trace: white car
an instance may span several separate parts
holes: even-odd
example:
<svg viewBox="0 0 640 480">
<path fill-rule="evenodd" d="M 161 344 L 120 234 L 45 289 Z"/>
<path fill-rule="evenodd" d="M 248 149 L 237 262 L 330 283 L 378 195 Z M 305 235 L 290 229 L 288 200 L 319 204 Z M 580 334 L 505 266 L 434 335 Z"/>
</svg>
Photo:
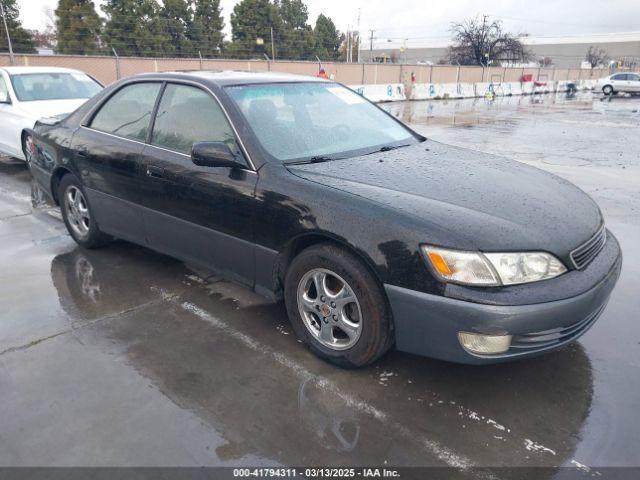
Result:
<svg viewBox="0 0 640 480">
<path fill-rule="evenodd" d="M 612 95 L 621 92 L 634 94 L 636 93 L 640 93 L 640 74 L 631 72 L 627 72 L 623 73 L 616 73 L 607 77 L 598 80 L 597 89 L 601 90 L 606 95 Z"/>
<path fill-rule="evenodd" d="M 24 130 L 33 128 L 38 119 L 63 115 L 72 112 L 103 88 L 101 84 L 88 75 L 80 71 L 64 68 L 42 67 L 0 67 L 0 154 L 26 160 L 30 151 L 30 139 Z"/>
</svg>

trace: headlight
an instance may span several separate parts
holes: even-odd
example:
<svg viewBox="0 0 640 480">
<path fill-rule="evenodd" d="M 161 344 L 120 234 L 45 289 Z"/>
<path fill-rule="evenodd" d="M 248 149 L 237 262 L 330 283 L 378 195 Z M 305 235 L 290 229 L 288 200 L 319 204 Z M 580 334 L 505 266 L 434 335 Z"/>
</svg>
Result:
<svg viewBox="0 0 640 480">
<path fill-rule="evenodd" d="M 523 253 L 484 253 L 499 275 L 502 284 L 508 285 L 533 282 L 553 278 L 567 271 L 566 267 L 553 255 L 543 252 L 527 252 Z"/>
<path fill-rule="evenodd" d="M 545 252 L 499 253 L 485 253 L 460 251 L 428 246 L 422 246 L 423 250 L 437 274 L 444 280 L 465 284 L 484 286 L 511 285 L 538 281 L 553 278 L 567 271 L 566 267 L 554 256 Z"/>
</svg>

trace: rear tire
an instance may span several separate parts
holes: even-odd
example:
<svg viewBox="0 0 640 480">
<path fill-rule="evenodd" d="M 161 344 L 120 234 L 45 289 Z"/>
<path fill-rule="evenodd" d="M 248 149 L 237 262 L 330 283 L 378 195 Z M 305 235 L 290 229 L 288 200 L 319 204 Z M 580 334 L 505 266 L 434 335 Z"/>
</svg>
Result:
<svg viewBox="0 0 640 480">
<path fill-rule="evenodd" d="M 100 231 L 90 207 L 86 194 L 80 182 L 76 176 L 72 174 L 67 174 L 60 180 L 58 191 L 58 197 L 63 219 L 69 233 L 76 242 L 81 246 L 89 249 L 96 248 L 106 245 L 112 239 Z"/>
<path fill-rule="evenodd" d="M 336 365 L 347 368 L 362 367 L 375 361 L 389 349 L 393 342 L 392 321 L 386 297 L 381 286 L 364 262 L 346 250 L 330 243 L 324 243 L 309 247 L 296 256 L 288 269 L 285 280 L 284 296 L 289 318 L 296 335 L 311 351 L 321 358 Z"/>
</svg>

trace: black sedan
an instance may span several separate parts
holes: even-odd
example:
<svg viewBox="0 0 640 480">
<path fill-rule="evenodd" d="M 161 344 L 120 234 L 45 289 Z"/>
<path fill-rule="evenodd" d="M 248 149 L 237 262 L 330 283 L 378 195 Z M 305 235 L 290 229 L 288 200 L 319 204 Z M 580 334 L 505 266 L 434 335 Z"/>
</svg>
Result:
<svg viewBox="0 0 640 480">
<path fill-rule="evenodd" d="M 139 75 L 111 85 L 64 120 L 36 125 L 29 163 L 34 176 L 60 207 L 71 237 L 86 249 L 102 246 L 114 237 L 134 242 L 241 283 L 274 299 L 284 298 L 293 328 L 300 339 L 322 358 L 343 366 L 362 366 L 373 361 L 391 348 L 463 363 L 492 363 L 538 354 L 571 343 L 591 327 L 604 308 L 621 270 L 621 251 L 615 238 L 605 227 L 600 210 L 588 195 L 560 178 L 523 164 L 427 140 L 350 89 L 324 79 L 272 74 L 192 72 Z"/>
</svg>

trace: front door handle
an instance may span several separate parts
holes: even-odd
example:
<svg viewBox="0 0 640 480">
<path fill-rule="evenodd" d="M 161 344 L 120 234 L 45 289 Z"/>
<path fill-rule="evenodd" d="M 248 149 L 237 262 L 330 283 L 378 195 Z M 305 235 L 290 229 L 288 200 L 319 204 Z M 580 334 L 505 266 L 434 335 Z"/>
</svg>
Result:
<svg viewBox="0 0 640 480">
<path fill-rule="evenodd" d="M 164 178 L 164 169 L 160 167 L 152 165 L 148 165 L 146 171 L 147 175 L 154 178 Z"/>
</svg>

